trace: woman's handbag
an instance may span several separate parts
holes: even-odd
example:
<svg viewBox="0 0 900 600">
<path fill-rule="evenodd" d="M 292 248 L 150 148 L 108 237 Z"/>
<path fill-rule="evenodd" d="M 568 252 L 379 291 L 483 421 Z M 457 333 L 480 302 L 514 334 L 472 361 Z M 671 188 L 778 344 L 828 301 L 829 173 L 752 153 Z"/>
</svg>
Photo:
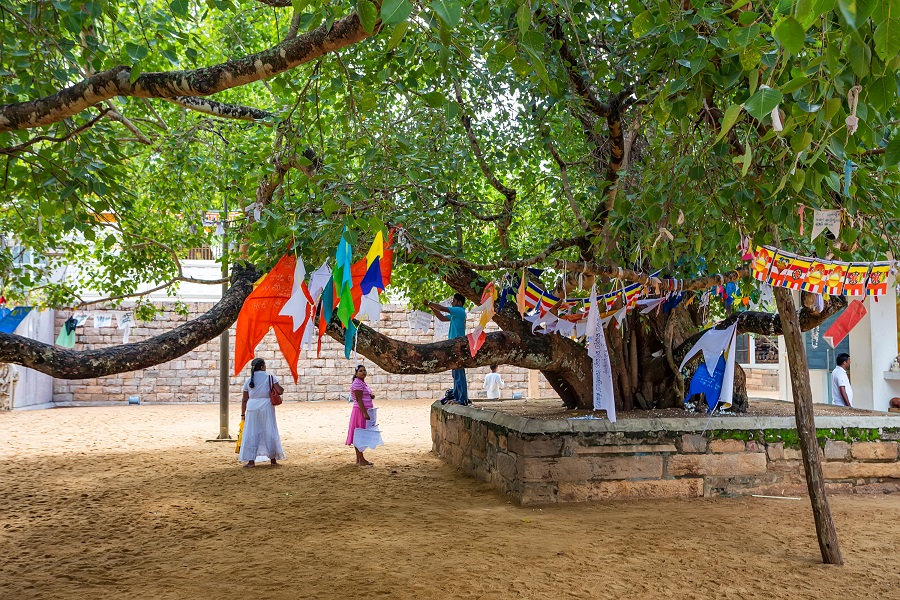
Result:
<svg viewBox="0 0 900 600">
<path fill-rule="evenodd" d="M 275 406 L 281 405 L 283 402 L 281 394 L 278 393 L 274 387 L 274 379 L 271 375 L 269 378 L 270 388 L 269 393 L 272 405 Z"/>
</svg>

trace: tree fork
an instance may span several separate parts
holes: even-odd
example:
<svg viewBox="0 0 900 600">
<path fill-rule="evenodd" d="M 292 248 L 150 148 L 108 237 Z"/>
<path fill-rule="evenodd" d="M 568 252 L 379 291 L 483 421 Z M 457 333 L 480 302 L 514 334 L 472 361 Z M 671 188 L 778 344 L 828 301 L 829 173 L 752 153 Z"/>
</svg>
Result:
<svg viewBox="0 0 900 600">
<path fill-rule="evenodd" d="M 825 564 L 843 565 L 838 539 L 824 487 L 824 480 L 816 433 L 807 359 L 801 336 L 800 324 L 790 290 L 778 286 L 774 293 L 787 350 L 795 409 L 795 416 L 806 478 L 807 486 L 810 497 L 822 559 Z"/>
</svg>

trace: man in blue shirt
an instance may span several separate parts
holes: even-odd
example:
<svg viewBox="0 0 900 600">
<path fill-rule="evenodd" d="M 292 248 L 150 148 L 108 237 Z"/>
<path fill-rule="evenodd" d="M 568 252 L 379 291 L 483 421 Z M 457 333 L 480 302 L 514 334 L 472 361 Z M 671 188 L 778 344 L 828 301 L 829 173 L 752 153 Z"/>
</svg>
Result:
<svg viewBox="0 0 900 600">
<path fill-rule="evenodd" d="M 453 297 L 450 308 L 430 301 L 428 305 L 435 317 L 444 322 L 450 321 L 448 340 L 465 336 L 466 311 L 464 307 L 465 297 L 457 293 Z M 464 369 L 452 369 L 454 401 L 458 404 L 465 405 L 471 404 L 468 398 L 466 374 Z"/>
</svg>

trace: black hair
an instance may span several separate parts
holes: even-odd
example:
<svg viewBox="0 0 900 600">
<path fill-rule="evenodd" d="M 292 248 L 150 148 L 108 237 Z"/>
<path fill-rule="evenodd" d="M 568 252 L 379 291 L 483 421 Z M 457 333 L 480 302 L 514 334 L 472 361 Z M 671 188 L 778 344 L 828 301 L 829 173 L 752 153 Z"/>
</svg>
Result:
<svg viewBox="0 0 900 600">
<path fill-rule="evenodd" d="M 360 368 L 364 368 L 364 365 L 360 364 L 358 364 L 355 369 L 354 372 L 353 380 L 354 382 L 356 378 L 357 380 L 357 374 Z"/>
<path fill-rule="evenodd" d="M 251 363 L 251 370 L 249 386 L 251 388 L 255 388 L 254 377 L 256 372 L 260 370 L 265 365 L 265 361 L 261 358 L 255 358 Z"/>
<path fill-rule="evenodd" d="M 842 366 L 846 361 L 850 359 L 850 355 L 846 353 L 842 353 L 837 355 L 836 360 L 836 366 Z"/>
<path fill-rule="evenodd" d="M 454 300 L 461 305 L 464 305 L 466 300 L 464 296 L 463 295 L 459 293 L 455 293 L 453 297 Z"/>
<path fill-rule="evenodd" d="M 493 373 L 498 367 L 498 365 L 494 364 L 493 364 L 491 366 L 490 364 L 490 369 Z"/>
</svg>

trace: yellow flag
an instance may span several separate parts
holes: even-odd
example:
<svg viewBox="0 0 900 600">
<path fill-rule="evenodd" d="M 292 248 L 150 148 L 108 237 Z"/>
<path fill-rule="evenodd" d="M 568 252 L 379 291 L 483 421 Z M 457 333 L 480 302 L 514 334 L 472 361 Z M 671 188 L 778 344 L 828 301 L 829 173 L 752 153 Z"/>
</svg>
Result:
<svg viewBox="0 0 900 600">
<path fill-rule="evenodd" d="M 520 316 L 524 317 L 524 315 L 527 310 L 525 299 L 526 284 L 525 269 L 523 269 L 519 288 L 517 292 L 516 297 L 517 306 Z"/>
<path fill-rule="evenodd" d="M 376 234 L 372 244 L 366 256 L 366 261 L 367 267 L 372 264 L 376 257 L 380 259 L 384 256 L 384 244 L 381 229 Z"/>
</svg>

